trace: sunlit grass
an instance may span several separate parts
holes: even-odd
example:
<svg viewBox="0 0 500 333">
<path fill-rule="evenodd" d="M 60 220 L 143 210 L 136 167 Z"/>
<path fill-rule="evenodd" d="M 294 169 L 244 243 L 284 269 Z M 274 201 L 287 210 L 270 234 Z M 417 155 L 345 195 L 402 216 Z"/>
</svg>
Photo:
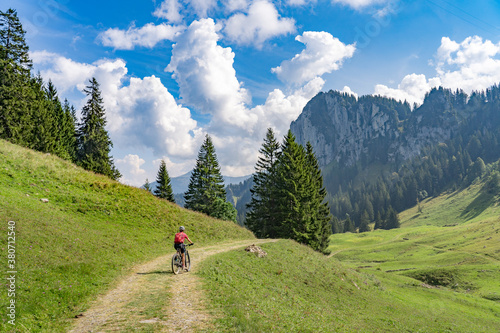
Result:
<svg viewBox="0 0 500 333">
<path fill-rule="evenodd" d="M 260 245 L 269 255 L 262 259 L 241 249 L 210 258 L 203 262 L 201 274 L 205 281 L 205 286 L 212 300 L 213 311 L 219 314 L 218 330 L 222 332 L 391 332 L 495 332 L 500 328 L 499 305 L 493 301 L 461 292 L 451 292 L 445 288 L 425 288 L 422 282 L 404 275 L 363 269 L 353 266 L 349 268 L 335 259 L 326 257 L 294 242 L 285 240 L 277 243 L 269 243 Z"/>
</svg>

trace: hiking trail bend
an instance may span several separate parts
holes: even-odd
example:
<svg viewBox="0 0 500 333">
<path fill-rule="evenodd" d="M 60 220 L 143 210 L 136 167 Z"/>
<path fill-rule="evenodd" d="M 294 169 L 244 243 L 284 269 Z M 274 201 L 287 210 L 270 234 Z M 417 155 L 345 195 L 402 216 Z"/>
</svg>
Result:
<svg viewBox="0 0 500 333">
<path fill-rule="evenodd" d="M 132 274 L 127 276 L 117 283 L 115 288 L 98 297 L 81 317 L 77 318 L 69 332 L 74 333 L 132 331 L 177 332 L 188 331 L 193 332 L 213 329 L 214 315 L 209 312 L 206 305 L 208 301 L 201 287 L 201 278 L 194 274 L 198 268 L 198 264 L 210 256 L 227 251 L 245 247 L 249 245 L 277 241 L 266 239 L 262 240 L 250 239 L 218 244 L 201 248 L 193 247 L 189 248 L 191 260 L 191 271 L 174 275 L 171 270 L 171 258 L 174 251 L 143 264 L 138 265 L 132 268 Z"/>
</svg>

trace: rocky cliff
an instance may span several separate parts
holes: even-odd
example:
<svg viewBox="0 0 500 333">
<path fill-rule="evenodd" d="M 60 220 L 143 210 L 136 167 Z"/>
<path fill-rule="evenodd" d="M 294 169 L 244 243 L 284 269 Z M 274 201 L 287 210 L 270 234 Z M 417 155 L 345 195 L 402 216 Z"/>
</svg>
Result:
<svg viewBox="0 0 500 333">
<path fill-rule="evenodd" d="M 432 90 L 426 98 L 422 106 L 412 111 L 407 103 L 401 103 L 394 100 L 377 96 L 364 96 L 357 99 L 353 96 L 335 91 L 320 93 L 316 96 L 306 105 L 298 119 L 291 124 L 291 129 L 296 138 L 298 143 L 305 145 L 309 141 L 313 146 L 321 166 L 325 166 L 334 161 L 338 162 L 340 166 L 351 166 L 360 160 L 364 164 L 376 161 L 384 163 L 402 161 L 417 155 L 424 146 L 441 142 L 451 138 L 464 116 L 465 99 L 461 100 L 460 94 L 454 94 L 447 90 L 441 88 Z"/>
</svg>

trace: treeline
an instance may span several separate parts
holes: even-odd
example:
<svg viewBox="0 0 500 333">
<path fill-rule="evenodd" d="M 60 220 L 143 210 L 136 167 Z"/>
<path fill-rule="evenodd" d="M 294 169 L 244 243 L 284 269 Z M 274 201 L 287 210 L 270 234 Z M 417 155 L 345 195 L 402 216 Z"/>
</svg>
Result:
<svg viewBox="0 0 500 333">
<path fill-rule="evenodd" d="M 253 177 L 253 186 L 251 190 L 251 198 L 246 216 L 246 225 L 259 238 L 290 238 L 307 245 L 320 252 L 326 252 L 331 232 L 331 216 L 327 202 L 325 201 L 326 191 L 323 186 L 323 182 L 320 167 L 309 142 L 305 148 L 297 143 L 290 130 L 280 145 L 276 139 L 272 130 L 269 128 L 260 151 L 261 155 L 256 165 L 256 171 Z"/>
<path fill-rule="evenodd" d="M 447 190 L 451 190 L 470 185 L 477 177 L 481 177 L 486 171 L 485 164 L 497 161 L 500 157 L 500 87 L 494 86 L 484 92 L 474 93 L 469 98 L 462 92 L 453 93 L 447 92 L 454 102 L 455 111 L 459 113 L 463 111 L 470 115 L 461 125 L 459 130 L 450 140 L 422 150 L 419 156 L 405 162 L 385 175 L 380 176 L 375 180 L 362 181 L 355 185 L 351 182 L 344 187 L 340 187 L 336 194 L 329 198 L 332 213 L 338 220 L 334 221 L 332 228 L 334 233 L 349 231 L 349 219 L 361 232 L 366 221 L 375 222 L 375 228 L 392 228 L 391 217 L 392 211 L 399 212 L 419 204 L 419 202 L 429 196 L 435 196 Z M 356 174 L 356 169 L 350 171 Z"/>
<path fill-rule="evenodd" d="M 82 119 L 78 122 L 75 108 L 66 99 L 62 104 L 55 87 L 50 80 L 45 84 L 40 74 L 32 76 L 32 62 L 29 57 L 29 48 L 25 40 L 25 33 L 14 9 L 10 9 L 5 12 L 0 12 L 0 138 L 42 152 L 54 154 L 62 158 L 73 162 L 89 170 L 106 175 L 117 180 L 121 175 L 114 165 L 110 152 L 112 143 L 105 128 L 106 122 L 104 109 L 98 83 L 94 77 L 84 91 L 88 97 L 88 101 L 81 111 Z"/>
</svg>

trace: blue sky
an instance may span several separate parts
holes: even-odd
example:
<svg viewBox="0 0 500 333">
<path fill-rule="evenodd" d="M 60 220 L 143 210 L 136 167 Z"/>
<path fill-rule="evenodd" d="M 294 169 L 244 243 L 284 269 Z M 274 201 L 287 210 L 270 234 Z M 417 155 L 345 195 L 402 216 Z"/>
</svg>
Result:
<svg viewBox="0 0 500 333">
<path fill-rule="evenodd" d="M 193 167 L 200 144 L 207 132 L 213 137 L 223 174 L 234 176 L 251 174 L 267 127 L 272 127 L 281 138 L 310 98 L 320 91 L 341 90 L 359 95 L 378 94 L 420 104 L 427 90 L 439 85 L 468 92 L 485 88 L 500 81 L 500 3 L 496 1 L 473 1 L 429 0 L 420 1 L 386 0 L 287 0 L 283 1 L 257 0 L 231 0 L 81 1 L 28 0 L 14 3 L 24 27 L 35 69 L 54 82 L 62 98 L 66 97 L 79 109 L 86 100 L 81 91 L 90 77 L 95 76 L 101 84 L 108 120 L 108 127 L 114 146 L 112 153 L 125 183 L 139 185 L 155 178 L 160 159 L 165 159 L 171 176 L 183 174 Z M 1 7 L 6 10 L 8 5 L 5 1 Z"/>
</svg>

